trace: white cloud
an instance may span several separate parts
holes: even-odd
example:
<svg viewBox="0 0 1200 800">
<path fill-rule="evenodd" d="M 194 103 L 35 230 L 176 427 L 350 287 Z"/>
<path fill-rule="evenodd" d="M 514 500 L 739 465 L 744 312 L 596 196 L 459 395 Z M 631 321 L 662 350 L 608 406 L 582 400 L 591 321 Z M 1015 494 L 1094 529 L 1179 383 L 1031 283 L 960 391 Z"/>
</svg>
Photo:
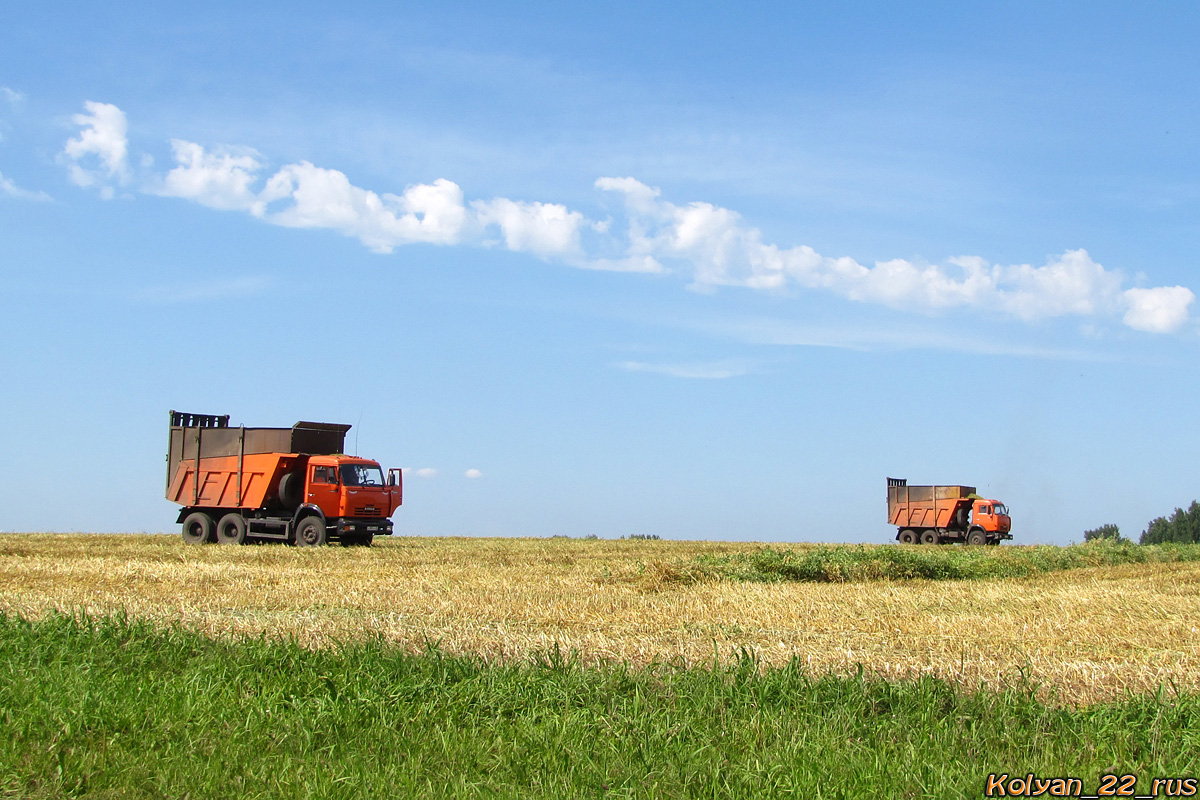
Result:
<svg viewBox="0 0 1200 800">
<path fill-rule="evenodd" d="M 52 198 L 43 191 L 32 191 L 23 189 L 19 187 L 11 180 L 0 174 L 0 197 L 8 197 L 16 199 L 39 201 L 48 201 Z"/>
<path fill-rule="evenodd" d="M 464 476 L 469 479 L 477 479 L 483 477 L 483 473 L 478 469 L 472 468 L 465 471 Z"/>
<path fill-rule="evenodd" d="M 261 197 L 268 204 L 290 201 L 291 205 L 277 211 L 268 211 L 265 218 L 274 224 L 302 228 L 328 228 L 356 238 L 375 252 L 389 253 L 398 245 L 420 242 L 449 245 L 458 243 L 467 220 L 461 189 L 451 181 L 440 179 L 431 184 L 409 186 L 401 196 L 377 193 L 354 186 L 344 173 L 302 162 L 284 167 L 268 180 Z"/>
<path fill-rule="evenodd" d="M 98 186 L 103 197 L 111 198 L 114 192 L 110 182 L 116 182 L 119 186 L 127 184 L 130 176 L 126 161 L 127 153 L 127 122 L 124 114 L 116 105 L 87 101 L 84 105 L 88 113 L 75 114 L 72 118 L 73 123 L 84 128 L 77 138 L 70 139 L 65 145 L 63 154 L 68 161 L 68 173 L 71 180 L 77 185 L 85 187 Z"/>
<path fill-rule="evenodd" d="M 1147 289 L 1133 288 L 1123 292 L 1123 297 L 1128 305 L 1123 321 L 1128 326 L 1137 330 L 1155 333 L 1167 333 L 1180 329 L 1188 320 L 1188 310 L 1196 298 L 1192 290 L 1179 286 Z"/>
<path fill-rule="evenodd" d="M 7 87 L 0 86 L 0 96 L 11 105 L 16 105 L 24 100 L 24 94 L 20 92 Z"/>
<path fill-rule="evenodd" d="M 438 474 L 438 470 L 434 468 L 425 467 L 427 468 L 403 468 L 401 472 L 405 475 L 411 474 L 417 477 L 424 478 L 433 478 Z"/>
<path fill-rule="evenodd" d="M 691 275 L 693 288 L 710 291 L 718 285 L 777 290 L 792 285 L 809 289 L 825 289 L 852 300 L 925 313 L 955 308 L 973 308 L 988 312 L 1000 312 L 1027 321 L 1066 316 L 1088 317 L 1126 310 L 1123 322 L 1134 329 L 1159 333 L 1178 329 L 1186 322 L 1193 295 L 1182 287 L 1122 291 L 1123 275 L 1100 265 L 1083 249 L 1069 250 L 1037 267 L 1027 264 L 1009 266 L 993 265 L 978 256 L 950 258 L 946 264 L 918 264 L 902 259 L 876 262 L 871 268 L 846 257 L 824 257 L 806 245 L 785 249 L 764 242 L 760 230 L 745 224 L 736 212 L 698 201 L 682 207 L 660 199 L 660 191 L 631 178 L 601 178 L 595 182 L 598 189 L 622 193 L 628 215 L 627 256 L 678 266 Z"/>
<path fill-rule="evenodd" d="M 274 225 L 331 230 L 357 239 L 374 252 L 387 253 L 407 243 L 501 247 L 582 269 L 658 273 L 672 270 L 687 277 L 693 290 L 711 292 L 722 286 L 778 291 L 791 289 L 824 290 L 848 299 L 926 315 L 953 309 L 970 309 L 1029 322 L 1067 316 L 1090 318 L 1119 316 L 1127 327 L 1156 334 L 1178 330 L 1187 322 L 1194 295 L 1184 287 L 1123 289 L 1124 275 L 1099 264 L 1083 249 L 1069 250 L 1041 265 L 995 265 L 978 256 L 953 257 L 938 265 L 893 258 L 866 266 L 849 257 L 827 257 L 804 245 L 783 248 L 765 241 L 761 230 L 746 223 L 736 211 L 701 201 L 680 205 L 662 199 L 662 192 L 631 177 L 600 177 L 595 188 L 621 196 L 625 210 L 622 220 L 593 221 L 559 203 L 496 198 L 466 202 L 461 187 L 445 178 L 406 187 L 401 194 L 380 193 L 354 185 L 345 173 L 303 161 L 284 166 L 263 178 L 264 160 L 253 150 L 224 147 L 209 151 L 197 143 L 173 140 L 174 167 L 163 176 L 146 178 L 142 192 L 189 199 L 211 208 L 244 211 Z M 66 144 L 63 154 L 72 180 L 82 186 L 98 186 L 103 196 L 112 197 L 114 185 L 129 184 L 125 115 L 116 106 L 89 101 L 73 120 L 84 129 Z M 678 377 L 727 377 L 719 367 L 711 375 L 703 368 L 676 368 Z M 14 197 L 18 190 L 9 181 L 0 191 Z M 665 368 L 637 365 L 624 368 L 662 372 Z"/>
<path fill-rule="evenodd" d="M 655 364 L 633 361 L 626 361 L 618 364 L 620 368 L 629 371 L 659 374 L 677 378 L 698 379 L 724 379 L 746 375 L 751 371 L 745 363 L 732 361 L 705 363 L 671 364 Z"/>
<path fill-rule="evenodd" d="M 471 204 L 482 226 L 499 226 L 506 248 L 516 252 L 528 252 L 544 258 L 557 257 L 577 257 L 581 255 L 580 230 L 585 221 L 582 213 L 570 211 L 563 205 L 537 202 L 519 202 L 503 198 L 498 198 L 488 201 L 475 201 Z"/>
<path fill-rule="evenodd" d="M 244 210 L 261 217 L 264 205 L 251 186 L 262 165 L 254 151 L 239 152 L 227 151 L 207 152 L 201 145 L 181 140 L 171 140 L 172 150 L 177 166 L 169 171 L 155 192 L 161 195 L 190 199 L 208 207 L 224 210 Z"/>
</svg>

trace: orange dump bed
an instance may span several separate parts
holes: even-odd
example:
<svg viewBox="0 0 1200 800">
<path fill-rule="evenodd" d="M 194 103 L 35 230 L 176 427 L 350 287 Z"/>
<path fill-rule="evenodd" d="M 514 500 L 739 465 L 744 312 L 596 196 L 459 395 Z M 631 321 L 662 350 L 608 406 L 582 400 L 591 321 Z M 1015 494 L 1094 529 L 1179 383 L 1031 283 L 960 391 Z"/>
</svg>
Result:
<svg viewBox="0 0 1200 800">
<path fill-rule="evenodd" d="M 180 461 L 166 494 L 168 500 L 186 506 L 222 508 L 264 508 L 269 499 L 276 497 L 280 478 L 299 462 L 303 456 L 296 454 L 245 454 L 239 471 L 239 456 L 203 457 L 198 460 Z"/>
<path fill-rule="evenodd" d="M 907 485 L 903 484 L 895 485 L 889 482 L 888 491 L 888 523 L 897 527 L 924 528 L 945 528 L 956 527 L 952 522 L 960 509 L 969 509 L 973 501 L 972 497 L 975 493 L 975 487 L 963 486 Z"/>
<path fill-rule="evenodd" d="M 350 425 L 298 421 L 292 428 L 228 427 L 228 417 L 185 414 L 172 411 L 169 437 L 166 499 L 181 505 L 218 508 L 263 508 L 277 498 L 280 479 L 287 472 L 304 466 L 308 455 L 330 455 L 343 453 L 345 434 Z"/>
</svg>

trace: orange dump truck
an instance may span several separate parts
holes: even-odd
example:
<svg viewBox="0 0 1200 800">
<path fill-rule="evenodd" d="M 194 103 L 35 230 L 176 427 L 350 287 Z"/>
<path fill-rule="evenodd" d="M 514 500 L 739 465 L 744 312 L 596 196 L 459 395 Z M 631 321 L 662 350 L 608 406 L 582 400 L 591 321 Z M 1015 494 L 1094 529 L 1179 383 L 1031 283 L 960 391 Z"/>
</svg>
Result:
<svg viewBox="0 0 1200 800">
<path fill-rule="evenodd" d="M 1001 540 L 1013 538 L 1010 532 L 1011 522 L 1007 507 L 999 501 L 981 498 L 974 487 L 966 486 L 908 485 L 906 479 L 888 478 L 888 522 L 898 528 L 897 540 L 903 543 L 936 544 L 962 542 L 973 545 L 997 545 Z"/>
<path fill-rule="evenodd" d="M 171 411 L 166 498 L 182 506 L 176 521 L 182 524 L 183 539 L 190 543 L 243 543 L 249 539 L 279 539 L 301 546 L 318 546 L 334 540 L 344 545 L 370 545 L 374 536 L 392 534 L 391 515 L 402 503 L 402 474 L 400 469 L 389 469 L 386 479 L 377 461 L 343 454 L 345 435 L 351 425 L 299 422 L 290 428 L 229 427 L 229 416 L 193 414 Z"/>
</svg>

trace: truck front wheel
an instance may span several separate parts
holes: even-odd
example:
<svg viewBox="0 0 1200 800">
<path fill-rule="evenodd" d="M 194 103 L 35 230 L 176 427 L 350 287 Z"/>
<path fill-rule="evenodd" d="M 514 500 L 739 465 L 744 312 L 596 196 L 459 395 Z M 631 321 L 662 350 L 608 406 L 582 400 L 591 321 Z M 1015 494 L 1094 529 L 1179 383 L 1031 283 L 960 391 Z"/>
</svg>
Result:
<svg viewBox="0 0 1200 800">
<path fill-rule="evenodd" d="M 303 547 L 312 547 L 325 545 L 327 540 L 327 533 L 326 526 L 323 520 L 315 516 L 311 516 L 302 520 L 296 530 L 295 541 L 296 546 Z"/>
<path fill-rule="evenodd" d="M 986 532 L 981 529 L 974 529 L 969 534 L 967 538 L 967 545 L 980 546 L 987 544 L 988 540 Z"/>
<path fill-rule="evenodd" d="M 203 544 L 215 541 L 213 520 L 209 515 L 203 512 L 193 512 L 186 517 L 182 524 L 182 537 L 185 542 L 191 544 Z"/>
<path fill-rule="evenodd" d="M 226 514 L 218 521 L 216 528 L 216 539 L 219 544 L 241 544 L 245 541 L 247 530 L 246 522 L 241 514 L 235 512 Z"/>
</svg>

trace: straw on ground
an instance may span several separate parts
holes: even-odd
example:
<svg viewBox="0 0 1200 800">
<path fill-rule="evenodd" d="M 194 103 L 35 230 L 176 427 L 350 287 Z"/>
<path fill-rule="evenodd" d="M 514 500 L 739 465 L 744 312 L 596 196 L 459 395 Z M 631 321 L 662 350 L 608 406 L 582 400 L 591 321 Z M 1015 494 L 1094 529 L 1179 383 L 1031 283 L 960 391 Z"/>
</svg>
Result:
<svg viewBox="0 0 1200 800">
<path fill-rule="evenodd" d="M 752 552 L 758 545 L 668 541 L 402 538 L 378 542 L 373 548 L 191 547 L 165 536 L 7 535 L 0 538 L 0 609 L 36 618 L 55 608 L 175 622 L 215 635 L 286 635 L 312 646 L 373 634 L 414 650 L 436 641 L 444 651 L 508 659 L 554 648 L 577 653 L 583 661 L 618 660 L 639 664 L 675 660 L 701 664 L 749 649 L 767 666 L 799 658 L 817 672 L 865 670 L 889 678 L 931 674 L 970 686 L 1007 684 L 1023 675 L 1041 684 L 1061 702 L 1089 703 L 1170 686 L 1200 690 L 1200 563 L 1159 563 L 1080 569 L 1027 577 L 989 580 L 834 583 L 751 583 L 717 580 L 680 581 L 676 566 L 699 556 Z"/>
</svg>

